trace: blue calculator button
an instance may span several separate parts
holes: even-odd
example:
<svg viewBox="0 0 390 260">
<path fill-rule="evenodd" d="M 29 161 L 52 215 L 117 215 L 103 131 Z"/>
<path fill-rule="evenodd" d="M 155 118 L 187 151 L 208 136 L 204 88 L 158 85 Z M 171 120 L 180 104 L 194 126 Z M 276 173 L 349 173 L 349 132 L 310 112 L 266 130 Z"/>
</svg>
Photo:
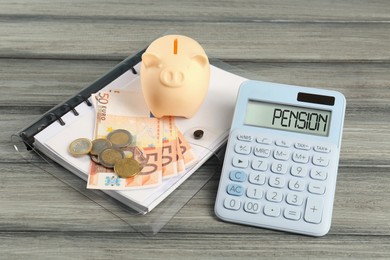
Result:
<svg viewBox="0 0 390 260">
<path fill-rule="evenodd" d="M 231 195 L 238 196 L 239 196 L 243 195 L 244 191 L 244 187 L 238 184 L 229 184 L 227 187 L 227 193 Z"/>
<path fill-rule="evenodd" d="M 244 134 L 238 134 L 237 139 L 242 141 L 251 142 L 254 140 L 254 137 L 250 135 Z"/>
<path fill-rule="evenodd" d="M 238 182 L 244 182 L 246 179 L 246 174 L 242 171 L 231 171 L 230 174 L 230 180 Z"/>
<path fill-rule="evenodd" d="M 240 156 L 234 156 L 232 160 L 232 164 L 234 167 L 241 168 L 247 168 L 249 164 L 249 162 L 248 158 Z"/>
</svg>

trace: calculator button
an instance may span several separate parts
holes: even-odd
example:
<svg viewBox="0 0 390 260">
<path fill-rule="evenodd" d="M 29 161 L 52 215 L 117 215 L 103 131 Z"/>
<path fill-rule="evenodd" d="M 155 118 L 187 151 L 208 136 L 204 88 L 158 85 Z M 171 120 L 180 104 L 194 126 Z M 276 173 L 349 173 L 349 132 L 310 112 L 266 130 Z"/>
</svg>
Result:
<svg viewBox="0 0 390 260">
<path fill-rule="evenodd" d="M 250 154 L 251 150 L 251 148 L 248 144 L 244 144 L 238 143 L 236 144 L 235 145 L 235 152 L 239 154 L 243 154 L 247 155 Z"/>
<path fill-rule="evenodd" d="M 310 184 L 309 182 L 308 191 L 311 193 L 315 194 L 319 194 L 321 195 L 325 193 L 325 189 L 326 189 L 324 184 L 320 182 L 311 182 Z"/>
<path fill-rule="evenodd" d="M 263 193 L 262 189 L 261 189 L 257 186 L 252 186 L 252 185 L 248 187 L 246 192 L 246 196 L 250 198 L 257 199 L 261 199 L 263 195 Z"/>
<path fill-rule="evenodd" d="M 247 168 L 249 164 L 249 160 L 247 158 L 243 157 L 235 156 L 234 158 L 233 156 L 232 164 L 234 167 L 241 168 Z"/>
<path fill-rule="evenodd" d="M 274 162 L 271 166 L 271 171 L 275 173 L 282 174 L 288 173 L 287 172 L 288 168 L 287 164 L 286 164 L 282 162 Z"/>
<path fill-rule="evenodd" d="M 264 214 L 268 216 L 275 217 L 279 216 L 281 211 L 280 207 L 278 205 L 272 204 L 266 204 L 264 207 Z"/>
<path fill-rule="evenodd" d="M 266 179 L 265 174 L 253 172 L 249 175 L 249 182 L 253 184 L 260 185 L 266 184 L 265 183 Z"/>
<path fill-rule="evenodd" d="M 294 147 L 297 149 L 304 150 L 310 150 L 311 146 L 305 143 L 300 142 L 296 142 L 298 143 L 295 143 Z"/>
<path fill-rule="evenodd" d="M 265 144 L 269 145 L 272 144 L 272 139 L 264 137 L 258 137 L 256 140 L 258 143 Z"/>
<path fill-rule="evenodd" d="M 310 173 L 310 177 L 313 179 L 318 180 L 326 180 L 327 176 L 327 171 L 323 168 L 315 168 L 311 169 Z"/>
<path fill-rule="evenodd" d="M 286 207 L 284 211 L 284 216 L 286 219 L 295 220 L 299 220 L 301 216 L 301 214 L 300 210 L 294 207 Z"/>
<path fill-rule="evenodd" d="M 251 164 L 252 169 L 259 171 L 266 171 L 268 167 L 267 162 L 265 160 L 255 159 L 254 159 Z"/>
<path fill-rule="evenodd" d="M 241 196 L 244 192 L 244 187 L 238 184 L 229 184 L 227 187 L 227 193 L 234 196 Z"/>
<path fill-rule="evenodd" d="M 248 201 L 244 203 L 244 209 L 246 212 L 255 214 L 259 213 L 261 208 L 260 209 L 260 204 L 258 202 L 254 201 Z"/>
<path fill-rule="evenodd" d="M 300 179 L 294 179 L 289 181 L 289 185 L 288 186 L 290 190 L 301 191 L 305 190 L 305 186 L 306 186 L 304 181 Z"/>
<path fill-rule="evenodd" d="M 250 135 L 242 134 L 238 134 L 237 139 L 241 141 L 252 142 L 254 139 L 254 137 Z"/>
<path fill-rule="evenodd" d="M 244 182 L 246 179 L 246 173 L 245 173 L 242 171 L 231 171 L 229 175 L 230 179 L 230 180 L 238 182 Z"/>
<path fill-rule="evenodd" d="M 285 140 L 276 140 L 275 143 L 275 145 L 282 147 L 290 147 L 291 145 L 291 143 Z"/>
<path fill-rule="evenodd" d="M 283 177 L 277 176 L 271 176 L 269 180 L 269 185 L 272 187 L 279 188 L 283 188 L 285 185 L 285 179 Z"/>
<path fill-rule="evenodd" d="M 291 175 L 298 177 L 305 177 L 307 174 L 307 167 L 303 165 L 293 165 L 291 168 Z"/>
<path fill-rule="evenodd" d="M 276 149 L 278 150 L 274 150 L 273 157 L 278 160 L 282 160 L 285 161 L 289 160 L 290 154 L 287 150 L 283 149 L 284 150 L 280 149 Z"/>
<path fill-rule="evenodd" d="M 291 205 L 295 205 L 298 206 L 302 205 L 303 201 L 303 196 L 301 194 L 295 193 L 289 193 L 286 198 L 286 202 Z"/>
<path fill-rule="evenodd" d="M 240 208 L 240 204 L 241 204 L 239 200 L 235 198 L 231 198 L 232 197 L 228 198 L 225 198 L 224 203 L 224 207 L 231 210 L 238 210 Z"/>
<path fill-rule="evenodd" d="M 268 201 L 275 202 L 281 202 L 283 200 L 283 196 L 282 192 L 275 190 L 268 190 L 266 194 L 266 198 Z"/>
<path fill-rule="evenodd" d="M 260 146 L 255 146 L 254 148 L 254 152 L 255 156 L 266 158 L 270 156 L 271 152 L 271 151 L 268 147 L 263 145 L 262 146 L 258 145 Z"/>
<path fill-rule="evenodd" d="M 294 152 L 292 158 L 293 161 L 299 163 L 305 164 L 309 162 L 309 153 L 305 152 Z"/>
<path fill-rule="evenodd" d="M 329 146 L 323 145 L 316 145 L 313 147 L 314 151 L 324 153 L 329 153 L 331 150 Z"/>
<path fill-rule="evenodd" d="M 328 166 L 329 162 L 329 159 L 326 157 L 322 155 L 314 155 L 312 160 L 314 165 L 320 166 L 324 166 L 324 167 Z"/>
<path fill-rule="evenodd" d="M 274 221 L 285 223 L 310 226 L 323 222 L 325 207 L 328 198 L 325 195 L 334 188 L 329 183 L 332 163 L 336 156 L 330 151 L 338 148 L 332 144 L 314 143 L 308 139 L 294 140 L 282 135 L 274 136 L 241 132 L 234 136 L 232 146 L 233 154 L 230 158 L 230 168 L 224 174 L 226 183 L 222 188 L 225 196 L 221 198 L 219 206 L 237 217 L 244 218 L 252 224 L 265 224 Z M 268 221 L 263 218 L 268 218 Z"/>
<path fill-rule="evenodd" d="M 307 199 L 306 206 L 306 207 L 304 215 L 304 220 L 311 223 L 320 223 L 322 219 L 323 203 L 323 199 L 319 197 L 310 197 Z"/>
</svg>

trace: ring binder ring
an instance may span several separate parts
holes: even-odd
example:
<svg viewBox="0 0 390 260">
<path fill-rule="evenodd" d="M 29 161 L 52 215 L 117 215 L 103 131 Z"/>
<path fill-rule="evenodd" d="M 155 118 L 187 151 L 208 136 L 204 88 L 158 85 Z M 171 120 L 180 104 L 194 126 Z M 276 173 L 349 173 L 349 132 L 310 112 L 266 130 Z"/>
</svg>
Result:
<svg viewBox="0 0 390 260">
<path fill-rule="evenodd" d="M 77 110 L 73 107 L 67 103 L 66 104 L 65 102 L 64 107 L 70 108 L 68 109 L 71 110 L 75 116 L 78 116 L 79 114 Z"/>
<path fill-rule="evenodd" d="M 89 106 L 92 106 L 92 103 L 88 100 L 89 99 L 81 95 L 77 95 L 77 97 L 81 98 L 84 102 L 87 102 L 85 103 Z"/>
<path fill-rule="evenodd" d="M 36 129 L 39 131 L 41 131 L 48 125 L 42 124 Z M 20 137 L 24 138 L 28 138 L 29 137 L 25 134 L 26 135 Z"/>
<path fill-rule="evenodd" d="M 64 127 L 65 123 L 62 119 L 61 116 L 58 115 L 53 113 L 50 113 L 49 116 L 50 118 L 54 118 L 53 117 L 59 122 L 62 127 L 63 125 Z"/>
</svg>

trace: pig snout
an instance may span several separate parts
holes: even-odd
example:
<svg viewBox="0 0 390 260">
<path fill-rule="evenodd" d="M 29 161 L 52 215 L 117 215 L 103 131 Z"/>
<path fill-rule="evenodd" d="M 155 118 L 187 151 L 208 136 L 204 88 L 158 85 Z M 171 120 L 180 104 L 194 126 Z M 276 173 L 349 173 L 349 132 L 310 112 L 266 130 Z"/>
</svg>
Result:
<svg viewBox="0 0 390 260">
<path fill-rule="evenodd" d="M 178 87 L 182 86 L 185 79 L 184 73 L 178 69 L 176 68 L 169 67 L 167 68 L 166 68 L 161 71 L 160 78 L 161 82 L 166 86 L 171 87 Z"/>
</svg>

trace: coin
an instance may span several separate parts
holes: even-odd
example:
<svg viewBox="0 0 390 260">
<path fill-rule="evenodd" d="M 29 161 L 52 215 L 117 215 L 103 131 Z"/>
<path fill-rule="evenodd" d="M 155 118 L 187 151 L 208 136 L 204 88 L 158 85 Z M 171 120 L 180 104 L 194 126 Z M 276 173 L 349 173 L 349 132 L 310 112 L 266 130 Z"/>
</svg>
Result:
<svg viewBox="0 0 390 260">
<path fill-rule="evenodd" d="M 125 147 L 132 143 L 132 136 L 129 131 L 122 129 L 118 129 L 111 132 L 107 135 L 107 139 L 111 142 L 113 147 Z"/>
<path fill-rule="evenodd" d="M 135 160 L 131 158 L 124 158 L 117 161 L 116 162 L 114 166 L 114 170 L 117 175 L 122 178 L 126 178 L 136 176 L 141 170 L 140 164 Z"/>
<path fill-rule="evenodd" d="M 100 162 L 98 156 L 99 155 L 92 155 L 91 153 L 90 157 L 92 161 L 98 164 L 100 164 Z"/>
<path fill-rule="evenodd" d="M 87 138 L 79 138 L 75 140 L 71 142 L 71 143 L 69 146 L 69 152 L 74 156 L 80 156 L 88 154 L 91 150 L 92 146 L 92 142 Z"/>
<path fill-rule="evenodd" d="M 111 148 L 112 146 L 111 142 L 105 138 L 99 138 L 92 141 L 92 147 L 91 152 L 90 150 L 91 155 L 97 155 L 102 151 L 107 148 Z"/>
<path fill-rule="evenodd" d="M 104 166 L 108 168 L 113 168 L 116 161 L 123 158 L 124 157 L 124 153 L 121 150 L 113 148 L 106 148 L 100 153 L 99 154 L 98 158 L 100 163 Z"/>
</svg>

